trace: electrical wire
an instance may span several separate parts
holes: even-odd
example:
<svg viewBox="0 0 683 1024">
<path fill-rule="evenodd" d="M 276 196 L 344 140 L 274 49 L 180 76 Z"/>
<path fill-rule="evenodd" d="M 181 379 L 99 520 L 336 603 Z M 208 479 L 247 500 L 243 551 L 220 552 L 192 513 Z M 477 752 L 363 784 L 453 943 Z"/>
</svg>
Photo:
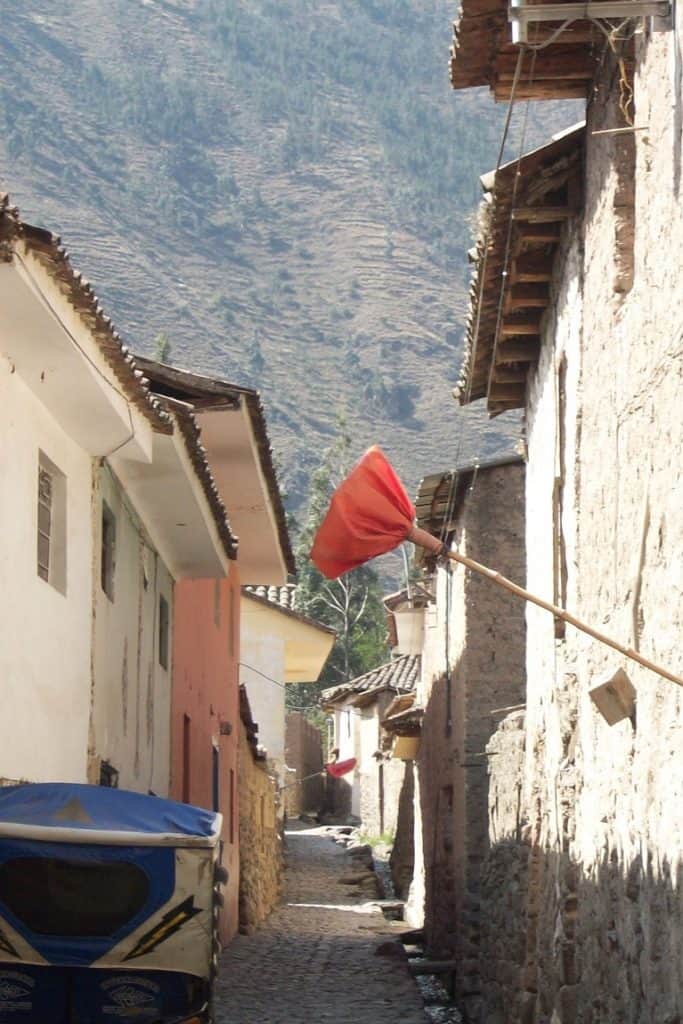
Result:
<svg viewBox="0 0 683 1024">
<path fill-rule="evenodd" d="M 489 391 L 492 384 L 503 314 L 506 288 L 509 271 L 510 258 L 512 246 L 513 220 L 516 200 L 521 173 L 520 168 L 524 150 L 528 120 L 528 116 L 531 100 L 527 99 L 524 112 L 512 192 L 509 213 L 499 295 L 491 361 L 488 378 L 487 391 Z M 533 81 L 537 52 L 533 50 L 528 79 L 529 86 Z"/>
<path fill-rule="evenodd" d="M 283 689 L 287 689 L 287 684 L 278 681 L 255 667 L 241 661 L 240 661 L 238 666 L 246 668 L 254 672 L 258 675 L 277 686 Z"/>
</svg>

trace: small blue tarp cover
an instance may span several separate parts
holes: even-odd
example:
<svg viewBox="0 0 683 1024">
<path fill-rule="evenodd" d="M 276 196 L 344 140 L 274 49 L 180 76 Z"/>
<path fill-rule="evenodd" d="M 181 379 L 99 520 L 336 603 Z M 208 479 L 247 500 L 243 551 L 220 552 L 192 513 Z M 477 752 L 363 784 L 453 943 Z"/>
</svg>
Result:
<svg viewBox="0 0 683 1024">
<path fill-rule="evenodd" d="M 33 783 L 0 788 L 0 835 L 4 824 L 79 829 L 85 831 L 133 832 L 151 836 L 167 834 L 208 839 L 216 832 L 216 814 L 197 807 L 148 795 L 94 785 L 63 783 Z"/>
</svg>

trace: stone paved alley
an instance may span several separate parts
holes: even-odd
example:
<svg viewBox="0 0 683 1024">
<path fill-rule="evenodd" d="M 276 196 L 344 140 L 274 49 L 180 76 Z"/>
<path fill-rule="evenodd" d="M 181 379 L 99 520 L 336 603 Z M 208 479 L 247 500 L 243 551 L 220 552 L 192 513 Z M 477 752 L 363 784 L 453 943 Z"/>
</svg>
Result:
<svg viewBox="0 0 683 1024">
<path fill-rule="evenodd" d="M 286 878 L 284 900 L 258 932 L 251 936 L 238 936 L 223 955 L 217 988 L 216 1024 L 305 1024 L 330 1020 L 339 1024 L 426 1024 L 421 998 L 401 956 L 377 955 L 377 948 L 396 941 L 381 912 L 338 881 L 340 877 L 356 870 L 350 855 L 320 829 L 295 829 L 286 833 Z"/>
</svg>

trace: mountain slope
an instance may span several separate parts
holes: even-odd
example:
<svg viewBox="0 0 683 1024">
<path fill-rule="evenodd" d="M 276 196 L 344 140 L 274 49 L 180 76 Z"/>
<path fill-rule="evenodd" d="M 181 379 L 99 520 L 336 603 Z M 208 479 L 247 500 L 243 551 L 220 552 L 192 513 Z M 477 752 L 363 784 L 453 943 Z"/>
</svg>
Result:
<svg viewBox="0 0 683 1024">
<path fill-rule="evenodd" d="M 359 450 L 375 440 L 385 445 L 412 489 L 423 474 L 454 465 L 455 459 L 492 454 L 517 434 L 515 419 L 486 428 L 479 412 L 459 412 L 449 393 L 458 368 L 467 275 L 468 217 L 478 197 L 477 175 L 493 165 L 503 117 L 485 94 L 453 95 L 446 82 L 451 3 L 383 0 L 332 3 L 211 0 L 78 0 L 57 13 L 51 0 L 26 0 L 5 20 L 0 41 L 0 176 L 26 218 L 61 232 L 76 265 L 91 277 L 108 311 L 130 345 L 149 354 L 159 333 L 167 335 L 174 363 L 258 386 L 264 394 L 272 436 L 295 507 L 303 500 L 309 474 L 334 431 L 337 413 L 345 414 Z"/>
</svg>

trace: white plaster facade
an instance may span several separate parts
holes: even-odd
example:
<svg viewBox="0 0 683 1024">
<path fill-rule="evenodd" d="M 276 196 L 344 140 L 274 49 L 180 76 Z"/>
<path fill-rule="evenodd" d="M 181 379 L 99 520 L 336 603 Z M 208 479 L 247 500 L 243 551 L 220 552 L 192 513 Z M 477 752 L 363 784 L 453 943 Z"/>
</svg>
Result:
<svg viewBox="0 0 683 1024">
<path fill-rule="evenodd" d="M 3 638 L 0 648 L 0 677 L 3 681 L 3 710 L 0 749 L 0 777 L 4 780 L 50 781 L 57 779 L 76 782 L 86 782 L 90 681 L 90 630 L 92 543 L 90 501 L 92 468 L 90 455 L 68 435 L 32 391 L 9 359 L 0 355 L 0 470 L 3 498 L 0 502 L 0 616 Z M 66 483 L 66 585 L 63 592 L 41 578 L 37 571 L 37 503 L 39 458 L 42 451 L 64 475 Z M 4 317 L 0 322 L 0 352 L 9 326 Z"/>
<path fill-rule="evenodd" d="M 285 687 L 300 682 L 312 682 L 317 679 L 325 664 L 336 638 L 333 632 L 279 603 L 245 589 L 242 593 L 240 625 L 240 682 L 246 687 L 253 716 L 259 730 L 259 743 L 264 747 L 278 774 L 281 786 L 286 784 L 285 761 Z"/>
<path fill-rule="evenodd" d="M 102 547 L 103 502 L 115 524 L 115 565 L 110 593 L 104 591 L 100 570 L 94 581 L 94 621 L 92 743 L 96 758 L 95 770 L 99 775 L 99 762 L 105 760 L 118 774 L 118 784 L 123 788 L 152 792 L 167 797 L 170 783 L 170 737 L 173 600 L 173 578 L 153 544 L 150 535 L 109 467 L 105 466 L 97 471 L 94 491 L 95 533 L 99 554 Z M 167 630 L 161 628 L 162 601 L 166 604 Z M 101 554 L 96 564 L 101 568 Z"/>
<path fill-rule="evenodd" d="M 246 686 L 253 717 L 259 728 L 259 743 L 265 747 L 279 774 L 282 775 L 284 767 L 285 735 L 285 639 L 275 628 L 264 628 L 267 621 L 260 606 L 244 596 L 241 601 L 240 634 L 240 682 Z"/>
<path fill-rule="evenodd" d="M 194 464 L 202 460 L 176 414 L 163 412 L 135 376 L 107 320 L 92 329 L 94 300 L 71 269 L 52 237 L 23 225 L 3 201 L 0 205 L 4 233 L 0 256 L 0 461 L 5 499 L 0 503 L 0 610 L 3 625 L 0 664 L 4 685 L 4 723 L 0 731 L 0 781 L 99 781 L 102 760 L 118 772 L 118 785 L 166 795 L 169 783 L 171 635 L 174 576 L 224 577 L 230 566 L 215 502 L 209 501 L 207 479 Z M 102 592 L 102 499 L 117 521 L 112 599 Z M 159 602 L 163 596 L 168 614 L 168 658 L 166 667 L 159 665 Z"/>
</svg>

